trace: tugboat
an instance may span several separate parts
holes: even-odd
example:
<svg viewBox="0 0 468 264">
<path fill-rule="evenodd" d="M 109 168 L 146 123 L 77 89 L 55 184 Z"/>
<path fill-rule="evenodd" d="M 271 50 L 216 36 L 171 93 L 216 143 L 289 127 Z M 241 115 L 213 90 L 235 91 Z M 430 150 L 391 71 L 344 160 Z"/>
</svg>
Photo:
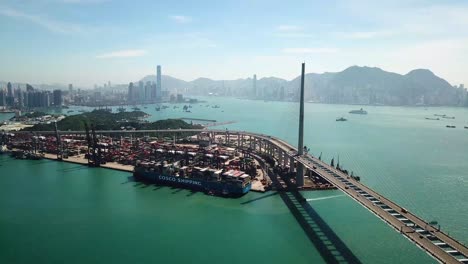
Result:
<svg viewBox="0 0 468 264">
<path fill-rule="evenodd" d="M 362 108 L 358 110 L 352 110 L 348 113 L 355 114 L 357 114 L 366 115 L 367 113 L 368 112 L 362 109 L 364 108 Z"/>
<path fill-rule="evenodd" d="M 339 117 L 341 118 L 337 118 L 336 121 L 347 121 L 347 119 L 343 117 Z"/>
</svg>

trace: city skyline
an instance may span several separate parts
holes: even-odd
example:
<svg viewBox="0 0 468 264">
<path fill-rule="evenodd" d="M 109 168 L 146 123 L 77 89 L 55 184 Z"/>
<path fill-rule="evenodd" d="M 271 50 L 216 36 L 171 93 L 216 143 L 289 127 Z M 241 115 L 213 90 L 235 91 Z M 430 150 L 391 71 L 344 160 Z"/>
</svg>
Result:
<svg viewBox="0 0 468 264">
<path fill-rule="evenodd" d="M 33 2 L 3 1 L 0 5 L 0 27 L 3 33 L 0 54 L 4 61 L 0 66 L 1 80 L 29 83 L 72 83 L 77 87 L 90 87 L 110 81 L 124 85 L 153 73 L 156 62 L 165 66 L 165 74 L 188 81 L 201 77 L 222 80 L 244 78 L 256 74 L 260 77 L 275 76 L 289 80 L 297 76 L 297 65 L 303 61 L 308 63 L 308 72 L 320 73 L 340 71 L 351 65 L 376 67 L 402 74 L 418 68 L 429 69 L 453 84 L 468 83 L 468 78 L 465 74 L 468 62 L 468 35 L 466 31 L 468 4 L 461 1 L 384 1 L 377 4 L 370 1 L 360 0 L 319 3 L 315 1 L 298 1 L 285 6 L 278 2 L 257 1 L 253 3 L 226 1 L 222 6 L 207 2 L 192 6 L 188 3 L 178 5 L 145 1 L 137 5 L 121 1 L 101 0 L 43 0 Z M 28 39 L 34 39 L 33 45 Z"/>
</svg>

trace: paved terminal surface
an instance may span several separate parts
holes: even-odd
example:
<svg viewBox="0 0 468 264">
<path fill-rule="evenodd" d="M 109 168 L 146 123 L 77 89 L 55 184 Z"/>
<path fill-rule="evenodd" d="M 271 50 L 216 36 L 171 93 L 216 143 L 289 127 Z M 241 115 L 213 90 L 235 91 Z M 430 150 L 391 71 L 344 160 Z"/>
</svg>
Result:
<svg viewBox="0 0 468 264">
<path fill-rule="evenodd" d="M 128 172 L 133 172 L 134 168 L 134 166 L 130 165 L 125 165 L 114 162 L 108 162 L 105 164 L 101 164 L 100 167 L 105 168 Z M 88 163 L 87 159 L 82 155 L 78 155 L 80 156 L 70 156 L 62 161 L 66 162 L 74 163 L 78 164 L 87 165 Z M 261 178 L 259 177 L 258 177 L 252 181 L 252 184 L 251 191 L 260 192 L 266 192 L 266 188 L 265 187 L 259 179 Z M 53 160 L 57 160 L 57 155 L 53 154 L 44 153 L 44 158 Z M 263 176 L 263 172 L 261 172 L 262 174 L 262 178 Z"/>
</svg>

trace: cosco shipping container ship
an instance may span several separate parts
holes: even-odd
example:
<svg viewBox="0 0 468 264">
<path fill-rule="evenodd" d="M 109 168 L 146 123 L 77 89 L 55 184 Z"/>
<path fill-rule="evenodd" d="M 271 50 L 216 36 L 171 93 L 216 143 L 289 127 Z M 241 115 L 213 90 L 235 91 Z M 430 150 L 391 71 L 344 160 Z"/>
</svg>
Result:
<svg viewBox="0 0 468 264">
<path fill-rule="evenodd" d="M 251 190 L 251 177 L 247 174 L 241 171 L 235 170 L 216 170 L 216 169 L 187 166 L 180 167 L 175 164 L 167 164 L 152 162 L 140 162 L 136 164 L 133 174 L 136 180 L 148 181 L 160 184 L 179 187 L 204 192 L 210 194 L 226 196 L 242 196 Z"/>
</svg>

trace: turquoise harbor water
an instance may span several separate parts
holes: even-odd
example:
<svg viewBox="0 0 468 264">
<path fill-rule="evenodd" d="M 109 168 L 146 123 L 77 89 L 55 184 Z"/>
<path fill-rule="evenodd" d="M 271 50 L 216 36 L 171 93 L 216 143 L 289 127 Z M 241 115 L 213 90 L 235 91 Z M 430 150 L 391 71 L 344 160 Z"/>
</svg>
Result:
<svg viewBox="0 0 468 264">
<path fill-rule="evenodd" d="M 0 161 L 0 263 L 12 263 L 113 262 L 117 263 L 140 262 L 180 263 L 184 262 L 201 263 L 212 261 L 235 263 L 242 261 L 281 263 L 323 263 L 321 256 L 278 195 L 250 193 L 239 199 L 222 199 L 165 187 L 145 186 L 127 181 L 130 174 L 102 169 L 90 169 L 77 165 L 47 161 L 18 161 L 2 155 Z M 444 230 L 463 242 L 468 243 L 468 203 L 468 150 L 468 129 L 462 129 L 468 122 L 468 109 L 446 108 L 364 107 L 370 113 L 366 116 L 346 114 L 357 106 L 306 104 L 305 142 L 316 156 L 321 153 L 326 161 L 339 156 L 341 165 L 359 175 L 364 183 L 427 220 L 437 220 Z M 358 204 L 338 191 L 304 192 L 311 205 L 356 256 L 364 263 L 436 263 L 429 256 Z M 221 122 L 234 120 L 238 123 L 216 128 L 260 132 L 280 137 L 297 145 L 297 103 L 268 102 L 221 98 L 202 98 L 208 102 L 193 106 L 192 113 L 184 113 L 181 108 L 156 111 L 152 105 L 140 109 L 151 114 L 150 120 L 184 117 L 215 119 Z M 455 120 L 428 121 L 423 118 L 434 114 L 445 114 L 455 116 Z M 336 117 L 348 117 L 348 122 L 335 122 Z M 448 124 L 458 125 L 455 129 L 444 128 Z M 204 106 L 208 104 L 222 106 L 218 109 Z"/>
</svg>

